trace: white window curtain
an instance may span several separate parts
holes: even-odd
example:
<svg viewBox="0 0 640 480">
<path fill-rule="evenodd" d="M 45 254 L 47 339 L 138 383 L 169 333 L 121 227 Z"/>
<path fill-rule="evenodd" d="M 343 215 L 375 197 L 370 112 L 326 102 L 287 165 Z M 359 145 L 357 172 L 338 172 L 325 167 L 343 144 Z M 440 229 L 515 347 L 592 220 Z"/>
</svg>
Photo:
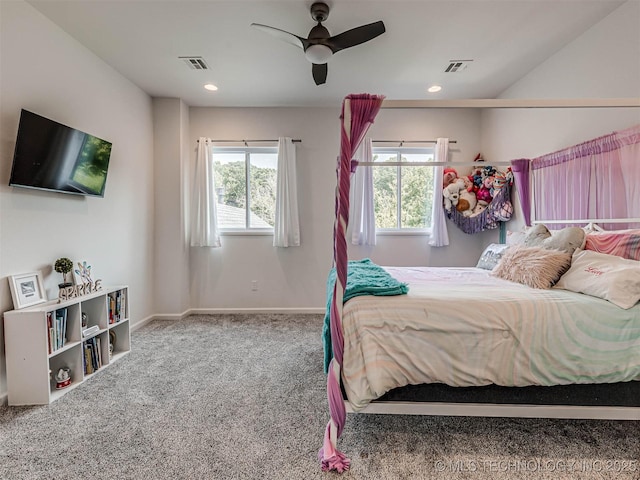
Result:
<svg viewBox="0 0 640 480">
<path fill-rule="evenodd" d="M 445 246 L 449 245 L 449 240 L 442 198 L 443 186 L 443 176 L 444 166 L 436 166 L 434 172 L 434 195 L 432 209 L 432 213 L 431 236 L 428 245 L 436 247 Z M 448 161 L 449 142 L 449 138 L 438 138 L 436 143 L 435 158 L 435 162 L 444 162 Z"/>
<path fill-rule="evenodd" d="M 278 247 L 300 246 L 299 220 L 296 175 L 296 151 L 292 139 L 288 137 L 279 137 L 278 142 L 278 154 L 277 177 L 275 221 L 273 246 Z"/>
<path fill-rule="evenodd" d="M 191 211 L 190 245 L 196 247 L 221 247 L 217 223 L 217 203 L 214 172 L 213 167 L 211 145 L 207 138 L 200 137 L 198 143 L 193 186 Z"/>
<path fill-rule="evenodd" d="M 348 224 L 352 227 L 351 236 L 352 245 L 376 245 L 376 234 L 374 204 L 373 179 L 373 166 L 357 166 L 351 185 L 351 218 Z M 372 151 L 373 147 L 371 138 L 365 138 L 356 151 L 354 159 L 360 162 L 372 162 L 373 158 Z"/>
</svg>

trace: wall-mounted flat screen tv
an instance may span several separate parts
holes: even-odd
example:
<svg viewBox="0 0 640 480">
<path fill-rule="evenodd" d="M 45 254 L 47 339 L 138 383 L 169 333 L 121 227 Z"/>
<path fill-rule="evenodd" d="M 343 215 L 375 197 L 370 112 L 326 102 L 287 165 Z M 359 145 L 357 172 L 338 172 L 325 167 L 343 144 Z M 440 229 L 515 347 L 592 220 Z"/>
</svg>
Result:
<svg viewBox="0 0 640 480">
<path fill-rule="evenodd" d="M 64 125 L 23 109 L 21 113 L 9 186 L 23 187 L 67 193 L 103 197 L 105 188 L 112 143 L 94 136 Z"/>
</svg>

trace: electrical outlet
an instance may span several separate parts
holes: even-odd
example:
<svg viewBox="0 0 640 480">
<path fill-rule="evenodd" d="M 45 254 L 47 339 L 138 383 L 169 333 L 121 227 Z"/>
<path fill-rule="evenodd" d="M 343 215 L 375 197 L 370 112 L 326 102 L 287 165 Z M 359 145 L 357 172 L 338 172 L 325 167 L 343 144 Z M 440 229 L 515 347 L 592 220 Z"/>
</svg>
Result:
<svg viewBox="0 0 640 480">
<path fill-rule="evenodd" d="M 251 290 L 254 291 L 258 291 L 258 282 L 256 280 L 252 280 L 251 283 Z"/>
</svg>

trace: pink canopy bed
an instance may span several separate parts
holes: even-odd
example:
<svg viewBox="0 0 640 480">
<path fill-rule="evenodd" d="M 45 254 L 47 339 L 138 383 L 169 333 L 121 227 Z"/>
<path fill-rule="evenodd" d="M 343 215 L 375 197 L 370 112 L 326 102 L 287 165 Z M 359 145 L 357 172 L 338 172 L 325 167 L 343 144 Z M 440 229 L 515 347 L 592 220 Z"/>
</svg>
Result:
<svg viewBox="0 0 640 480">
<path fill-rule="evenodd" d="M 345 425 L 347 411 L 412 414 L 640 419 L 640 247 L 640 191 L 632 180 L 640 178 L 640 126 L 539 158 L 514 160 L 512 166 L 527 226 L 540 221 L 550 224 L 553 235 L 543 224 L 531 228 L 520 245 L 508 247 L 494 269 L 441 267 L 385 268 L 374 273 L 385 282 L 396 280 L 400 291 L 379 296 L 362 290 L 355 295 L 351 275 L 370 268 L 369 261 L 348 262 L 346 232 L 348 227 L 350 178 L 357 165 L 352 156 L 381 108 L 384 96 L 363 94 L 346 96 L 341 111 L 341 149 L 338 161 L 334 233 L 334 277 L 330 276 L 328 313 L 331 353 L 326 376 L 330 416 L 319 457 L 323 470 L 347 471 L 351 461 L 336 446 Z M 586 183 L 592 186 L 576 196 L 584 195 L 587 206 L 578 208 L 578 202 L 541 202 L 549 192 L 538 187 L 543 182 L 567 182 L 568 176 L 586 178 L 600 171 L 599 165 L 606 165 L 606 174 Z M 605 262 L 604 273 L 612 262 L 623 272 L 604 283 L 618 285 L 623 277 L 622 291 L 609 288 L 602 294 L 601 286 L 583 282 L 575 265 L 596 260 Z M 546 262 L 534 281 L 543 281 L 551 261 L 558 264 L 545 285 L 531 285 L 530 280 L 510 278 L 521 263 L 528 276 L 530 265 Z M 592 233 L 569 225 L 588 226 L 599 222 L 602 218 L 607 229 L 623 229 L 610 234 Z M 620 181 L 627 182 L 613 196 L 602 193 Z M 625 290 L 628 280 L 638 283 L 631 293 Z M 619 398 L 619 402 L 599 403 L 601 397 Z M 451 304 L 462 305 L 461 311 L 452 313 Z M 536 258 L 526 257 L 535 250 Z"/>
</svg>

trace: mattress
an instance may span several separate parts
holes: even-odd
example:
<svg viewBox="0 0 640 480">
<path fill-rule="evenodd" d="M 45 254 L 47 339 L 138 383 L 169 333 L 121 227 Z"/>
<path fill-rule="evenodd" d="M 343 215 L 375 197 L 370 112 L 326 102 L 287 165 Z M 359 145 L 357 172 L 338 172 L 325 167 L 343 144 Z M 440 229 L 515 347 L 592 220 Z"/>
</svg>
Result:
<svg viewBox="0 0 640 480">
<path fill-rule="evenodd" d="M 398 387 L 428 383 L 440 383 L 456 387 L 480 386 L 494 384 L 504 386 L 557 385 L 622 382 L 640 380 L 640 305 L 624 310 L 602 299 L 558 289 L 535 289 L 491 276 L 489 271 L 475 268 L 412 267 L 384 267 L 394 278 L 409 285 L 409 294 L 390 297 L 359 296 L 346 302 L 343 311 L 344 355 L 342 373 L 345 392 L 354 410 L 362 409 L 371 401 Z"/>
</svg>

